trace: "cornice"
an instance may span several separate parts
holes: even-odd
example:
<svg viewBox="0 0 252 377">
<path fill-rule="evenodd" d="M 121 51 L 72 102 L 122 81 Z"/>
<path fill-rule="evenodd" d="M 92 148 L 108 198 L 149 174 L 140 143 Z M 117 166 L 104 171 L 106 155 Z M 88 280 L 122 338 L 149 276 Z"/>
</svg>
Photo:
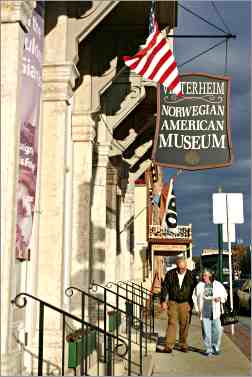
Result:
<svg viewBox="0 0 252 377">
<path fill-rule="evenodd" d="M 19 22 L 26 32 L 30 31 L 29 30 L 29 19 L 31 18 L 33 10 L 36 6 L 36 1 L 34 0 L 4 0 L 6 1 L 1 1 L 1 23 L 14 23 Z"/>
</svg>

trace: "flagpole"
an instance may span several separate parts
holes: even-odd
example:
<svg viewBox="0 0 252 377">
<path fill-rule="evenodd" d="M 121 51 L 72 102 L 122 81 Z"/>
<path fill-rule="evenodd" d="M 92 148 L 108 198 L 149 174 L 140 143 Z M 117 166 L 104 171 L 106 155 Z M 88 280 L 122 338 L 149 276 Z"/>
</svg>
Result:
<svg viewBox="0 0 252 377">
<path fill-rule="evenodd" d="M 149 34 L 151 34 L 152 33 L 154 28 L 154 24 L 153 19 L 155 15 L 155 1 L 153 0 L 151 1 L 151 5 L 149 15 Z"/>
<path fill-rule="evenodd" d="M 219 35 L 209 35 L 205 34 L 201 35 L 189 35 L 191 34 L 185 35 L 179 34 L 175 34 L 170 36 L 172 38 L 205 38 L 209 39 L 220 38 L 231 39 L 229 38 L 235 39 L 236 37 L 236 35 L 229 34 Z"/>
<path fill-rule="evenodd" d="M 217 226 L 218 232 L 218 253 L 218 277 L 220 282 L 223 283 L 223 226 L 222 224 L 218 224 Z M 220 186 L 218 190 L 220 194 L 221 191 L 222 193 L 222 189 Z"/>
</svg>

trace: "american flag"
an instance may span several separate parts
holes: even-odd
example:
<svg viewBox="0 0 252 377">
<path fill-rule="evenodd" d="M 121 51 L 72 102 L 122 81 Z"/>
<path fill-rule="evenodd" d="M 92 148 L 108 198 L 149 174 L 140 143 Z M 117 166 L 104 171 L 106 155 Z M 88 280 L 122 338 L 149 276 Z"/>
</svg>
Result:
<svg viewBox="0 0 252 377">
<path fill-rule="evenodd" d="M 150 33 L 145 44 L 133 57 L 127 56 L 123 57 L 125 64 L 132 70 L 146 79 L 162 84 L 172 92 L 178 96 L 184 96 L 181 88 L 181 84 L 177 67 L 173 54 L 168 41 L 160 32 L 155 17 L 153 7 L 150 16 Z"/>
<path fill-rule="evenodd" d="M 176 203 L 176 199 L 173 186 L 173 178 L 171 178 L 169 184 L 164 185 L 163 189 L 161 193 L 160 208 L 160 221 L 162 226 L 168 228 L 172 229 L 177 228 L 177 218 Z"/>
</svg>

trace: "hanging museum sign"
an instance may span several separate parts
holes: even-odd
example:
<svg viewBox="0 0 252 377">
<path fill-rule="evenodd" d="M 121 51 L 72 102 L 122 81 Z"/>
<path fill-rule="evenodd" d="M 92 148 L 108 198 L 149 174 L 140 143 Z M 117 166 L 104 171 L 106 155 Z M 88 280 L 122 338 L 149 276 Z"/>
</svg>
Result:
<svg viewBox="0 0 252 377">
<path fill-rule="evenodd" d="M 152 160 L 163 166 L 178 168 L 189 170 L 196 170 L 221 167 L 231 165 L 232 161 L 231 138 L 229 122 L 230 79 L 227 77 L 196 73 L 181 75 L 181 81 L 184 97 L 178 97 L 168 92 L 163 85 L 159 86 L 157 90 L 157 121 Z"/>
<path fill-rule="evenodd" d="M 22 59 L 22 69 L 20 95 L 21 124 L 20 129 L 19 160 L 19 174 L 17 190 L 17 209 L 16 232 L 16 258 L 20 260 L 29 260 L 29 250 L 32 233 L 35 202 L 37 173 L 39 121 L 41 96 L 42 76 L 43 51 L 44 31 L 44 2 L 37 2 L 37 6 L 33 11 L 32 16 L 29 21 L 29 32 L 25 34 L 24 47 Z"/>
</svg>

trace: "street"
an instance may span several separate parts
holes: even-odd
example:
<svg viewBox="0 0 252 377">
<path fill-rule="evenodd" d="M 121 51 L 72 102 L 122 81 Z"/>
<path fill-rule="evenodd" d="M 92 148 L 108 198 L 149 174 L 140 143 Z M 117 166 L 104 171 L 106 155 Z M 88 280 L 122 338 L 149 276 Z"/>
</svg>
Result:
<svg viewBox="0 0 252 377">
<path fill-rule="evenodd" d="M 239 320 L 242 326 L 246 328 L 246 330 L 247 328 L 250 334 L 251 331 L 251 318 L 248 314 L 247 316 L 243 315 L 241 316 L 239 316 Z"/>
<path fill-rule="evenodd" d="M 251 359 L 251 346 L 250 348 L 251 342 L 251 317 L 248 315 L 244 315 L 244 314 L 239 316 L 239 323 L 235 324 L 234 329 L 234 334 L 231 333 L 231 328 L 230 326 L 226 326 L 224 330 L 225 332 L 232 341 L 250 361 Z"/>
</svg>

